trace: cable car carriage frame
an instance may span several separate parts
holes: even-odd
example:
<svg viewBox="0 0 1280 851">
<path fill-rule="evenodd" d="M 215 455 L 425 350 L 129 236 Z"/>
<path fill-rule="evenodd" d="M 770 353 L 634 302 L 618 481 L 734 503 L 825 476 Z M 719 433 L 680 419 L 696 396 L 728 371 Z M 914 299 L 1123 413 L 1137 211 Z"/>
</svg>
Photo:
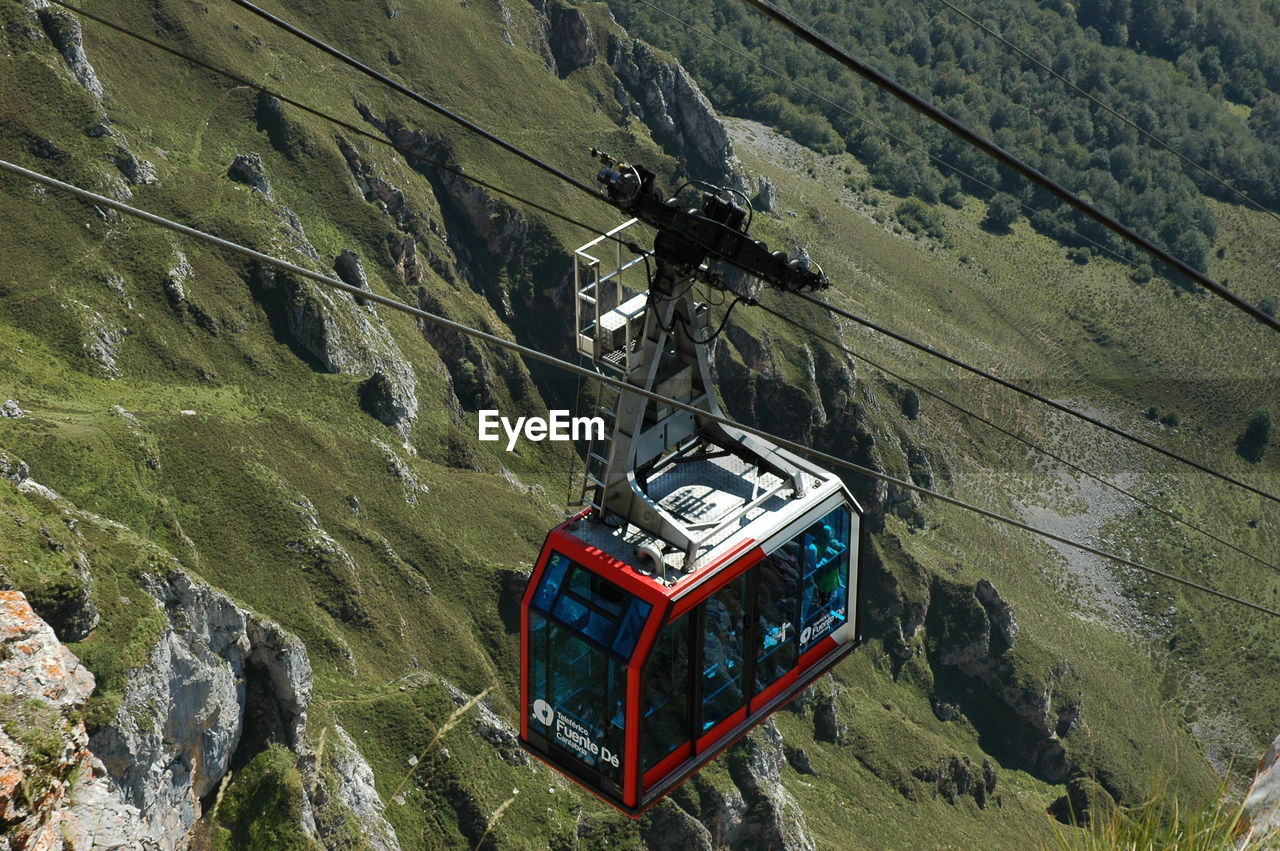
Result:
<svg viewBox="0 0 1280 851">
<path fill-rule="evenodd" d="M 588 447 L 582 511 L 550 531 L 521 600 L 521 743 L 525 749 L 617 809 L 637 817 L 855 649 L 858 642 L 857 595 L 862 510 L 837 476 L 791 453 L 721 423 L 707 355 L 709 337 L 707 305 L 695 303 L 691 278 L 706 266 L 665 263 L 660 243 L 658 273 L 641 287 L 624 285 L 642 258 L 624 261 L 619 235 L 634 219 L 578 249 L 575 274 L 578 351 L 629 383 L 697 408 L 693 414 L 602 383 L 598 412 L 614 422 L 606 438 Z M 591 253 L 609 239 L 619 247 L 616 261 L 607 266 Z M 723 207 L 708 193 L 703 206 L 713 215 Z"/>
</svg>

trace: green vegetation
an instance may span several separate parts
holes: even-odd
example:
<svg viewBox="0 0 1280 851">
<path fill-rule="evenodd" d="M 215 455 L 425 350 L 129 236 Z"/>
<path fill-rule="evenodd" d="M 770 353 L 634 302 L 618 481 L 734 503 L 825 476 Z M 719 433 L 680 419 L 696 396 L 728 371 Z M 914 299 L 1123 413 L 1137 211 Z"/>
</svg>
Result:
<svg viewBox="0 0 1280 851">
<path fill-rule="evenodd" d="M 1242 434 L 1237 442 L 1236 449 L 1239 456 L 1252 463 L 1258 463 L 1262 458 L 1273 431 L 1273 424 L 1270 412 L 1264 409 L 1259 409 L 1251 415 Z"/>
<path fill-rule="evenodd" d="M 930 3 L 875 0 L 851 12 L 842 0 L 793 0 L 788 9 L 832 40 L 960 119 L 1196 267 L 1205 270 L 1219 224 L 1203 195 L 1235 200 L 1228 191 L 1159 149 L 1130 127 L 1090 103 L 955 15 Z M 967 7 L 971 14 L 1140 126 L 1272 209 L 1280 205 L 1280 23 L 1271 4 L 1257 0 L 1200 0 L 1175 6 L 1155 0 L 1095 0 L 1033 4 L 1003 0 Z M 828 154 L 842 143 L 867 166 L 876 185 L 934 203 L 956 176 L 922 153 L 972 176 L 958 180 L 965 192 L 989 200 L 994 186 L 1043 211 L 1032 224 L 1067 245 L 1095 251 L 1080 234 L 1136 260 L 1137 250 L 1113 243 L 1107 232 L 898 104 L 742 4 L 723 0 L 712 3 L 676 0 L 662 7 L 765 65 L 798 80 L 806 91 L 724 50 L 640 0 L 616 0 L 610 4 L 625 25 L 679 56 L 723 112 L 773 123 L 798 142 Z M 1015 213 L 998 200 L 1000 215 L 990 223 L 1002 233 Z M 1231 108 L 1234 101 L 1254 107 L 1247 123 Z M 915 147 L 892 142 L 875 124 Z"/>
<path fill-rule="evenodd" d="M 1175 795 L 1160 795 L 1131 808 L 1111 808 L 1102 813 L 1102 817 L 1091 819 L 1087 827 L 1078 829 L 1058 828 L 1054 844 L 1042 846 L 1067 851 L 1109 851 L 1114 848 L 1129 851 L 1163 851 L 1170 848 L 1179 851 L 1246 851 L 1269 848 L 1275 836 L 1249 835 L 1242 804 L 1223 787 L 1216 796 L 1191 806 L 1183 805 Z"/>
<path fill-rule="evenodd" d="M 314 849 L 319 847 L 304 835 L 300 828 L 304 798 L 302 780 L 294 764 L 297 757 L 283 745 L 275 744 L 262 751 L 237 774 L 222 794 L 214 817 L 218 825 L 213 835 L 213 847 L 219 851 L 241 848 L 268 848 L 289 851 Z"/>
<path fill-rule="evenodd" d="M 321 755 L 341 724 L 369 762 L 403 847 L 638 847 L 643 829 L 536 765 L 513 764 L 473 730 L 477 707 L 460 714 L 456 695 L 477 696 L 506 723 L 519 719 L 513 598 L 549 527 L 560 519 L 570 452 L 545 443 L 509 454 L 475 440 L 475 408 L 484 397 L 523 415 L 573 397 L 576 383 L 480 346 L 449 348 L 391 310 L 378 313 L 417 374 L 421 414 L 407 441 L 360 408 L 368 376 L 318 372 L 273 327 L 239 260 L 2 178 L 0 212 L 13 246 L 0 277 L 0 398 L 18 399 L 27 416 L 0 420 L 0 446 L 66 499 L 55 504 L 0 483 L 0 560 L 6 579 L 52 608 L 80 589 L 79 560 L 102 623 L 73 649 L 99 680 L 86 717 L 92 727 L 114 716 L 130 669 L 142 665 L 165 623 L 138 582 L 174 561 L 304 640 L 316 675 L 305 746 Z M 868 628 L 866 645 L 819 686 L 848 729 L 842 741 L 818 741 L 811 707 L 775 716 L 788 747 L 805 749 L 817 774 L 780 767 L 818 847 L 918 844 L 922 835 L 961 847 L 1023 848 L 1055 838 L 1045 813 L 1065 790 L 1020 756 L 989 689 L 936 660 L 949 635 L 966 635 L 973 584 L 988 578 L 1015 610 L 1021 630 L 1007 658 L 1019 694 L 1052 694 L 1055 713 L 1079 704 L 1081 722 L 1061 737 L 1070 760 L 1129 805 L 1167 785 L 1185 801 L 1210 793 L 1217 780 L 1204 752 L 1248 765 L 1280 716 L 1277 672 L 1274 629 L 1237 609 L 1123 574 L 1098 594 L 1056 550 L 948 507 L 917 501 L 913 526 L 891 513 L 877 539 L 886 584 L 867 588 L 872 605 L 888 605 L 890 583 L 906 607 L 943 606 L 917 635 Z M 808 150 L 741 122 L 731 126 L 749 174 L 769 176 L 790 216 L 757 215 L 752 233 L 775 247 L 806 245 L 834 281 L 833 300 L 967 359 L 1045 387 L 1188 454 L 1274 489 L 1280 468 L 1275 452 L 1247 465 L 1231 448 L 1273 382 L 1263 357 L 1272 340 L 1179 290 L 1135 286 L 1128 268 L 1103 258 L 1079 266 L 1036 224 L 993 238 L 983 224 L 998 199 L 974 200 L 965 186 L 834 115 L 764 85 L 751 69 L 706 52 L 691 63 L 730 112 L 766 107 Z M 355 146 L 377 175 L 405 193 L 423 270 L 423 291 L 407 284 L 392 250 L 406 231 L 356 191 L 331 127 L 285 109 L 287 131 L 261 124 L 256 96 L 86 24 L 86 49 L 107 89 L 107 114 L 136 154 L 155 162 L 161 184 L 130 186 L 136 204 L 286 255 L 295 243 L 277 207 L 224 176 L 237 153 L 260 152 L 277 201 L 295 212 L 326 270 L 340 249 L 359 253 L 376 293 L 429 299 L 455 319 L 563 353 L 566 253 L 589 237 L 560 222 L 532 220 L 530 241 L 510 259 L 492 253 L 451 207 L 437 176 L 373 144 Z M 839 424 L 837 402 L 860 409 L 886 470 L 900 476 L 930 469 L 938 487 L 1010 514 L 1034 509 L 1099 518 L 1091 533 L 1156 565 L 1275 605 L 1280 589 L 1273 575 L 1154 514 L 1095 500 L 1077 480 L 928 398 L 912 421 L 899 416 L 901 387 L 803 332 L 742 306 L 733 315 L 717 364 L 741 368 L 755 389 L 786 385 L 829 418 L 810 435 L 841 455 L 861 450 Z M 607 64 L 605 7 L 584 5 L 602 56 L 560 80 L 532 47 L 540 30 L 532 5 L 442 1 L 397 2 L 394 18 L 364 4 L 327 0 L 281 8 L 362 58 L 400 57 L 392 72 L 576 176 L 591 177 L 583 146 L 595 143 L 671 177 L 675 167 L 635 119 L 623 127 Z M 441 140 L 467 170 L 606 228 L 615 219 L 558 184 L 331 65 L 235 9 L 106 0 L 94 8 L 359 122 L 353 99 Z M 1094 433 L 847 328 L 806 305 L 765 294 L 807 328 L 847 344 L 1262 554 L 1280 548 L 1268 509 L 1223 485 L 1098 439 Z M 0 77 L 0 143 L 22 163 L 89 186 L 114 186 L 116 141 L 86 135 L 100 114 L 46 41 L 26 36 L 23 6 L 0 4 L 5 71 Z M 1274 223 L 1244 209 L 1200 196 L 1135 145 L 1134 172 L 1150 171 L 1152 217 L 1203 208 L 1218 230 L 1204 261 L 1253 302 L 1274 295 Z M 296 847 L 300 781 L 290 755 L 278 747 L 250 755 L 225 789 L 211 830 L 221 847 Z M 1219 135 L 1250 169 L 1258 144 L 1234 144 L 1240 125 L 1189 83 L 1149 102 L 1163 129 L 1194 116 L 1206 145 Z M 1072 62 L 1105 69 L 1106 85 L 1136 99 L 1175 72 L 1119 48 L 1091 44 Z M 998 770 L 997 806 L 947 799 L 929 773 L 957 758 Z M 956 35 L 910 11 L 840 13 L 895 46 L 923 32 L 939 54 Z M 1067 112 L 1053 119 L 1073 137 L 1064 167 L 1098 180 L 1125 159 L 1088 165 L 1108 125 Z M 973 44 L 946 77 L 961 83 L 951 103 L 1000 106 L 1005 96 L 986 92 L 986 53 Z M 680 805 L 696 814 L 732 782 L 733 750 L 680 792 Z M 817 82 L 826 74 L 768 34 L 754 50 Z M 163 283 L 180 249 L 191 264 L 186 313 L 170 304 Z M 725 397 L 754 422 L 804 433 L 791 408 L 771 409 Z M 115 378 L 92 352 L 103 328 L 119 331 Z M 752 373 L 733 341 L 752 339 L 768 350 L 767 367 Z M 669 47 L 663 28 L 640 21 L 635 34 Z M 1057 136 L 1009 124 L 1018 145 Z M 1143 419 L 1145 409 L 1179 417 L 1176 430 Z M 457 244 L 475 261 L 472 278 L 457 274 Z M 318 526 L 350 559 L 314 546 Z M 397 474 L 388 452 L 427 489 L 413 488 Z M 1249 121 L 1270 120 L 1264 97 Z M 923 132 L 948 157 L 964 155 Z M 41 139 L 64 153 L 43 159 Z M 701 62 L 723 65 L 719 83 Z"/>
</svg>

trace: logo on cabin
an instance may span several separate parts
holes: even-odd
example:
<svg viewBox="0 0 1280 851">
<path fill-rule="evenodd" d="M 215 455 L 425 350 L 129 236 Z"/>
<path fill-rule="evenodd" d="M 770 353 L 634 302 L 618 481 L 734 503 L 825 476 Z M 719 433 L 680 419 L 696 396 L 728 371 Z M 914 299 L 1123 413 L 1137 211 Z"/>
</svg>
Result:
<svg viewBox="0 0 1280 851">
<path fill-rule="evenodd" d="M 543 725 L 548 727 L 552 725 L 555 717 L 555 712 L 551 706 L 542 699 L 536 699 L 533 704 L 533 714 L 536 720 Z"/>
</svg>

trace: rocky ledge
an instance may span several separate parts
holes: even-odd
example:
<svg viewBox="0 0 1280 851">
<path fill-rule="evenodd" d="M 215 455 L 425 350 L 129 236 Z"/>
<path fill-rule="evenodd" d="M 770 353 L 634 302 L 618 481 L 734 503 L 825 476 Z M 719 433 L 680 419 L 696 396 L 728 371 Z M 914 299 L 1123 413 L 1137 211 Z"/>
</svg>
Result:
<svg viewBox="0 0 1280 851">
<path fill-rule="evenodd" d="M 104 766 L 89 749 L 87 732 L 79 714 L 95 685 L 94 678 L 57 639 L 51 627 L 35 614 L 21 591 L 0 591 L 0 851 L 27 849 L 156 849 L 136 807 L 128 805 L 113 787 Z"/>
</svg>

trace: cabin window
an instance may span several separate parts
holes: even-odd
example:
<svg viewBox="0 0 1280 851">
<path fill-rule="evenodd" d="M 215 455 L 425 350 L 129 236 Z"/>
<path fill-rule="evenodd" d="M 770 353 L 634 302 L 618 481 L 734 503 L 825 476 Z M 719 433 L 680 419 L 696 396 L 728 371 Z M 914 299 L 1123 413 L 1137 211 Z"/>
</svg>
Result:
<svg viewBox="0 0 1280 851">
<path fill-rule="evenodd" d="M 796 665 L 797 657 L 798 635 L 797 620 L 799 565 L 794 556 L 790 560 L 780 551 L 765 558 L 754 570 L 758 574 L 756 597 L 758 628 L 755 645 L 756 649 L 755 689 L 757 693 L 767 688 Z"/>
<path fill-rule="evenodd" d="M 802 575 L 800 586 L 801 607 L 800 616 L 800 649 L 802 653 L 844 624 L 848 617 L 848 597 L 850 514 L 847 508 L 841 505 L 807 529 L 799 538 Z"/>
<path fill-rule="evenodd" d="M 706 732 L 744 705 L 745 673 L 744 655 L 745 633 L 746 574 L 744 574 L 718 591 L 703 604 L 703 634 L 701 668 L 702 717 L 701 732 Z"/>
<path fill-rule="evenodd" d="M 647 770 L 659 762 L 679 746 L 689 740 L 690 725 L 689 708 L 689 624 L 697 619 L 692 616 L 688 616 L 663 626 L 657 637 L 645 667 L 644 680 L 646 684 L 641 731 L 641 752 L 643 768 Z"/>
<path fill-rule="evenodd" d="M 559 553 L 552 553 L 535 594 L 529 615 L 530 727 L 569 754 L 616 782 L 620 782 L 624 745 L 627 662 L 652 607 Z"/>
</svg>

